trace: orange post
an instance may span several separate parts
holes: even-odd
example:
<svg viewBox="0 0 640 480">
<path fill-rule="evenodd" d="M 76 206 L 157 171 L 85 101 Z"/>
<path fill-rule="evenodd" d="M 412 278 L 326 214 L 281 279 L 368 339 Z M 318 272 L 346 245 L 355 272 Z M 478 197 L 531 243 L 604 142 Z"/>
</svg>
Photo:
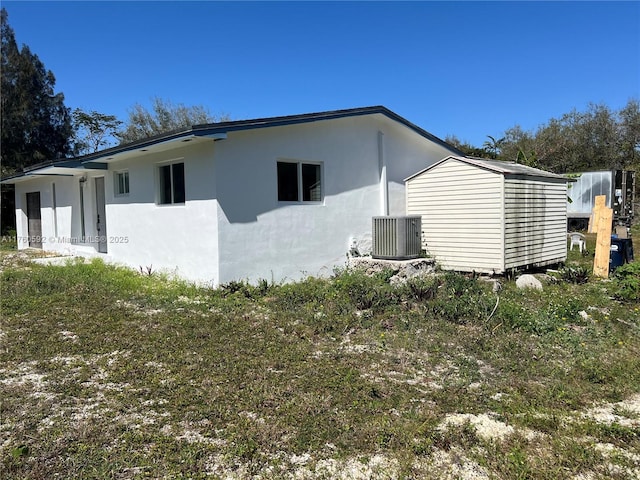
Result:
<svg viewBox="0 0 640 480">
<path fill-rule="evenodd" d="M 605 208 L 606 204 L 606 195 L 600 195 L 595 197 L 594 207 L 592 211 L 592 214 L 590 218 L 588 232 L 593 233 L 598 231 L 599 219 L 600 213 L 602 208 Z"/>
<path fill-rule="evenodd" d="M 611 232 L 613 216 L 613 210 L 606 207 L 599 208 L 599 221 L 597 227 L 597 233 L 596 246 L 593 271 L 594 275 L 604 278 L 608 278 L 609 272 L 609 267 L 611 240 Z"/>
</svg>

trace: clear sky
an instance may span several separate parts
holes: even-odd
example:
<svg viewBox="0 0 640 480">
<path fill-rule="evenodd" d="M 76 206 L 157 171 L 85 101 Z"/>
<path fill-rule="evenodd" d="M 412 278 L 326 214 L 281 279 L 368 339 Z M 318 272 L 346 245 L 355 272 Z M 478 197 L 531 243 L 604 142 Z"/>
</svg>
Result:
<svg viewBox="0 0 640 480">
<path fill-rule="evenodd" d="M 605 104 L 616 110 L 640 95 L 640 2 L 217 2 L 211 1 L 189 2 L 20 2 L 3 0 L 19 45 L 26 44 L 56 76 L 56 90 L 64 93 L 66 106 L 112 114 L 125 121 L 128 109 L 137 102 L 148 107 L 153 96 L 188 105 L 205 105 L 212 114 L 227 113 L 233 120 L 305 113 L 381 104 L 442 139 L 450 134 L 479 147 L 491 135 L 496 137 L 517 124 L 529 131 L 573 109 L 584 111 L 590 102 Z"/>
</svg>

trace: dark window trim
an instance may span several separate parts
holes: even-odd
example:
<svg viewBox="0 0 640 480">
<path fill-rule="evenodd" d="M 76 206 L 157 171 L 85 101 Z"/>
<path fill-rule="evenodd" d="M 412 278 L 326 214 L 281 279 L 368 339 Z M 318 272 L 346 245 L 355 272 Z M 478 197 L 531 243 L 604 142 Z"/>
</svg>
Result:
<svg viewBox="0 0 640 480">
<path fill-rule="evenodd" d="M 276 168 L 277 180 L 277 198 L 279 203 L 300 204 L 322 204 L 324 201 L 324 166 L 323 162 L 317 161 L 307 161 L 284 159 L 278 159 Z M 317 170 L 319 179 L 315 184 L 319 183 L 319 189 L 320 191 L 318 200 L 313 200 L 305 199 L 310 191 L 307 185 L 305 185 L 304 171 L 306 167 L 312 167 Z M 282 179 L 280 166 L 281 164 L 296 165 L 295 174 L 295 188 L 288 188 L 280 182 L 284 181 L 291 181 L 291 174 L 289 171 L 289 178 Z M 295 197 L 295 199 L 291 198 L 282 198 L 285 197 Z"/>
<path fill-rule="evenodd" d="M 184 205 L 186 202 L 186 185 L 184 160 L 162 163 L 157 165 L 157 205 Z M 175 188 L 179 183 L 180 188 Z M 168 184 L 167 181 L 167 172 L 168 174 Z"/>
</svg>

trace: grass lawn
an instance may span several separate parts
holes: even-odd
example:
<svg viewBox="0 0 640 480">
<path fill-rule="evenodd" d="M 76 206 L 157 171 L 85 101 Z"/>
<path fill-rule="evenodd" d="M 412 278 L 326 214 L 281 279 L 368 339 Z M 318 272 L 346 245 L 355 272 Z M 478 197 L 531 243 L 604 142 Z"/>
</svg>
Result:
<svg viewBox="0 0 640 480">
<path fill-rule="evenodd" d="M 490 283 L 450 273 L 414 279 L 402 287 L 389 284 L 390 271 L 371 277 L 354 270 L 340 270 L 330 279 L 313 279 L 286 285 L 233 283 L 214 290 L 106 265 L 100 262 L 45 266 L 30 262 L 26 255 L 5 249 L 1 254 L 0 404 L 0 447 L 2 479 L 259 478 L 574 479 L 636 479 L 640 471 L 640 261 L 626 266 L 618 277 L 605 281 L 588 277 L 593 257 L 570 252 L 568 268 L 545 281 L 544 292 L 518 290 L 513 280 L 502 280 L 502 289 L 494 294 Z M 594 252 L 592 236 L 587 247 Z"/>
</svg>

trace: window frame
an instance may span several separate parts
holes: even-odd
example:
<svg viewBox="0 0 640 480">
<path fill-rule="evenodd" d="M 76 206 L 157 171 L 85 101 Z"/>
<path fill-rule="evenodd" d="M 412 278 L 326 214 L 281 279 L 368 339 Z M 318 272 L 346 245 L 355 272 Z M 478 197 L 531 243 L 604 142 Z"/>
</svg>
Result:
<svg viewBox="0 0 640 480">
<path fill-rule="evenodd" d="M 324 202 L 324 163 L 320 161 L 310 161 L 279 158 L 276 163 L 276 195 L 278 203 L 285 204 L 309 204 L 322 205 Z M 278 168 L 280 163 L 285 164 L 291 164 L 296 165 L 296 178 L 297 200 L 280 200 L 280 178 Z M 305 194 L 304 186 L 303 169 L 304 166 L 311 166 L 317 168 L 319 179 L 319 200 L 304 200 Z"/>
<path fill-rule="evenodd" d="M 156 205 L 160 206 L 185 205 L 186 201 L 186 185 L 185 164 L 184 159 L 176 159 L 156 164 Z M 175 174 L 175 166 L 182 165 L 182 170 L 181 174 L 182 178 L 182 201 L 176 201 Z M 164 189 L 165 190 L 163 169 L 168 167 L 169 177 L 169 193 L 171 198 L 167 201 L 162 201 L 165 194 Z"/>
<path fill-rule="evenodd" d="M 130 179 L 129 170 L 119 170 L 114 172 L 114 197 L 124 197 L 129 196 L 130 190 Z M 120 186 L 120 179 L 119 181 L 121 175 L 126 175 L 126 182 L 122 185 L 127 187 L 125 192 L 121 192 L 119 188 Z"/>
</svg>

